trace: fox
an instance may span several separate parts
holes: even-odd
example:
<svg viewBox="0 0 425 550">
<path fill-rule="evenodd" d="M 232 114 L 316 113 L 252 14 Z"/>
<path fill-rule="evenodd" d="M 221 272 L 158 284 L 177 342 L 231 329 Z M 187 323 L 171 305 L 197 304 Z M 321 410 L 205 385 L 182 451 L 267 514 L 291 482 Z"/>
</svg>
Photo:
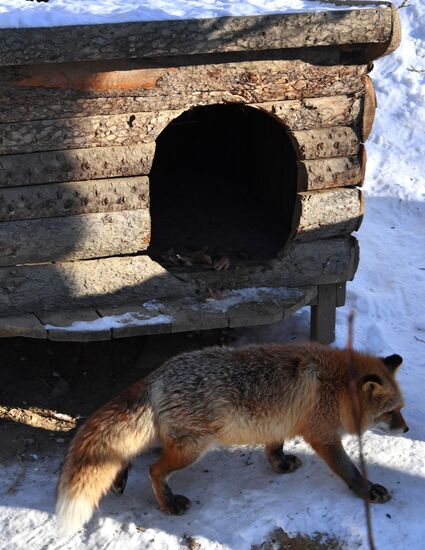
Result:
<svg viewBox="0 0 425 550">
<path fill-rule="evenodd" d="M 124 489 L 129 466 L 137 455 L 158 445 L 162 448 L 159 458 L 150 468 L 150 479 L 160 509 L 169 514 L 183 514 L 191 504 L 186 496 L 173 493 L 168 483 L 169 475 L 192 464 L 210 449 L 219 446 L 264 445 L 266 458 L 275 472 L 286 475 L 302 466 L 299 457 L 283 452 L 284 441 L 300 435 L 356 495 L 375 503 L 384 503 L 391 498 L 389 490 L 364 478 L 343 449 L 342 434 L 356 434 L 360 423 L 361 432 L 373 427 L 387 434 L 399 435 L 409 430 L 400 411 L 405 403 L 395 375 L 402 362 L 401 356 L 394 354 L 383 358 L 356 351 L 352 356 L 360 413 L 355 417 L 352 406 L 352 378 L 349 374 L 347 351 L 312 342 L 281 344 L 252 344 L 241 348 L 211 347 L 178 355 L 124 391 L 93 413 L 78 430 L 71 443 L 58 481 L 56 513 L 62 532 L 74 532 L 88 522 L 103 496 L 111 489 L 121 493 Z"/>
</svg>

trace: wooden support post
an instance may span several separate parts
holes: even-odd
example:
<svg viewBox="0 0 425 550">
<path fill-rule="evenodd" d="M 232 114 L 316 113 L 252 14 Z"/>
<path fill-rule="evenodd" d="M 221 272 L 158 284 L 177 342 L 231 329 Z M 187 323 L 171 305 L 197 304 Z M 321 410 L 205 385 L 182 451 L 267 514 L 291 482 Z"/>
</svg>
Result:
<svg viewBox="0 0 425 550">
<path fill-rule="evenodd" d="M 336 317 L 337 295 L 337 284 L 329 284 L 327 285 L 318 285 L 317 304 L 311 306 L 310 337 L 311 339 L 324 344 L 329 344 L 335 340 L 335 327 Z"/>
</svg>

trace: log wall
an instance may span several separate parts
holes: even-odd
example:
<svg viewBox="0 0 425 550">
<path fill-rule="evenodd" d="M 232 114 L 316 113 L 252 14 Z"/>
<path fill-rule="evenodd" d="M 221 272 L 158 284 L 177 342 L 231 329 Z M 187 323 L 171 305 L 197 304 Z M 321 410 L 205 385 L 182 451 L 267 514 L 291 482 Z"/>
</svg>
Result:
<svg viewBox="0 0 425 550">
<path fill-rule="evenodd" d="M 394 12 L 386 8 L 347 12 L 344 20 L 330 12 L 286 18 L 262 17 L 267 33 L 257 32 L 246 17 L 243 36 L 236 41 L 218 26 L 206 42 L 209 22 L 169 22 L 183 34 L 173 34 L 172 44 L 155 46 L 152 36 L 157 24 L 103 26 L 101 51 L 87 45 L 81 28 L 69 29 L 65 38 L 54 29 L 0 30 L 0 314 L 66 305 L 111 305 L 118 299 L 182 296 L 209 290 L 249 285 L 294 286 L 341 283 L 353 277 L 358 259 L 358 247 L 348 236 L 359 227 L 364 210 L 360 190 L 364 177 L 366 159 L 363 143 L 371 131 L 376 102 L 366 57 L 358 54 L 373 44 L 390 43 Z M 146 256 L 151 236 L 149 181 L 158 136 L 175 118 L 192 107 L 231 103 L 262 111 L 284 126 L 293 144 L 297 166 L 297 188 L 291 240 L 278 259 L 260 267 L 171 275 Z M 355 54 L 351 55 L 339 47 L 346 40 L 356 45 Z M 229 18 L 226 28 L 237 30 L 241 19 Z M 190 50 L 186 45 L 189 34 L 193 38 Z"/>
</svg>

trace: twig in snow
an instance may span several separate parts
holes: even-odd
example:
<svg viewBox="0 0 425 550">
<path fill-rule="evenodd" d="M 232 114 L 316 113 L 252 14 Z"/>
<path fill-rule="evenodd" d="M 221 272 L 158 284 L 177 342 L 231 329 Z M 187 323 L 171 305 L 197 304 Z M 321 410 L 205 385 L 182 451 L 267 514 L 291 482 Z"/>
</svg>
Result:
<svg viewBox="0 0 425 550">
<path fill-rule="evenodd" d="M 348 324 L 347 359 L 348 374 L 349 378 L 349 385 L 354 423 L 358 439 L 359 449 L 360 468 L 365 487 L 364 496 L 365 511 L 367 527 L 368 541 L 370 550 L 375 550 L 371 519 L 370 504 L 367 494 L 366 487 L 367 479 L 367 471 L 363 453 L 363 449 L 361 429 L 361 423 L 360 404 L 357 386 L 357 378 L 354 364 L 353 341 L 354 310 L 349 313 Z"/>
<path fill-rule="evenodd" d="M 25 476 L 25 467 L 24 463 L 22 459 L 18 454 L 16 458 L 20 468 L 20 470 L 16 478 L 12 484 L 10 485 L 5 494 L 14 494 L 19 486 L 22 482 Z"/>
</svg>

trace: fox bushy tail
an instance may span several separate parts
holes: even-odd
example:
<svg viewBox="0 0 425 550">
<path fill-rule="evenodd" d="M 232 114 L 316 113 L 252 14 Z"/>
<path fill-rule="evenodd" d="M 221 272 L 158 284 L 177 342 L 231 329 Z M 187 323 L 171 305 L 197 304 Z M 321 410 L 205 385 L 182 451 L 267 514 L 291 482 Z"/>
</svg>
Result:
<svg viewBox="0 0 425 550">
<path fill-rule="evenodd" d="M 138 382 L 92 414 L 77 432 L 70 446 L 58 484 L 56 512 L 60 528 L 65 533 L 73 533 L 89 520 L 103 495 L 107 493 L 119 472 L 138 454 L 152 446 L 156 437 L 156 430 L 153 411 L 149 403 L 146 388 L 143 382 Z"/>
</svg>

